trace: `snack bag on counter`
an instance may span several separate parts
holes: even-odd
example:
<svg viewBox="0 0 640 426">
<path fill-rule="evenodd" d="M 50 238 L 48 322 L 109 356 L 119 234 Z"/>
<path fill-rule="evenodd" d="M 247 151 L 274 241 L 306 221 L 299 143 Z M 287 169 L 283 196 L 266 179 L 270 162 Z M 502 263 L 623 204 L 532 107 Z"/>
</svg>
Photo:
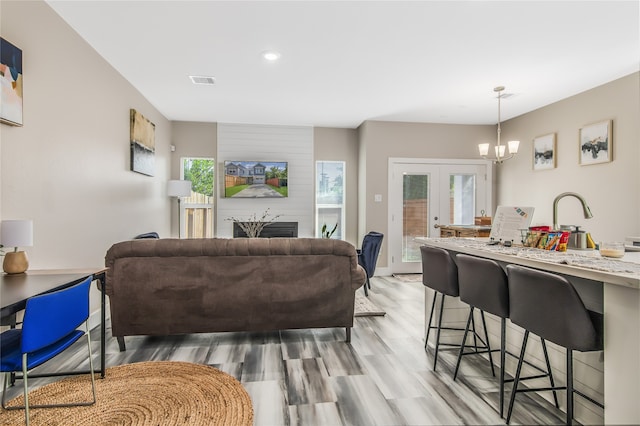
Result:
<svg viewBox="0 0 640 426">
<path fill-rule="evenodd" d="M 541 249 L 545 249 L 549 237 L 549 233 L 547 233 L 543 232 L 540 237 L 537 244 L 536 248 Z"/>
<path fill-rule="evenodd" d="M 556 250 L 559 243 L 560 237 L 563 234 L 560 232 L 551 232 L 548 234 L 548 238 L 546 244 L 544 248 L 545 250 L 554 251 Z"/>
<path fill-rule="evenodd" d="M 558 251 L 565 252 L 567 249 L 568 242 L 570 234 L 570 232 L 568 231 L 562 231 L 560 237 L 558 245 L 556 249 Z"/>
<path fill-rule="evenodd" d="M 540 239 L 542 235 L 542 232 L 538 231 L 528 231 L 523 244 L 526 247 L 537 247 Z"/>
</svg>

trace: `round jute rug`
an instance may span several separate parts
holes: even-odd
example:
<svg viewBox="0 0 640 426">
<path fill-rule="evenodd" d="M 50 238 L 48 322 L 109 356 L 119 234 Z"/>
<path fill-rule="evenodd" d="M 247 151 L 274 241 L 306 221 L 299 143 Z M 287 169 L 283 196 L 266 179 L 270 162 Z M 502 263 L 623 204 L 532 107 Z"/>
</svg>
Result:
<svg viewBox="0 0 640 426">
<path fill-rule="evenodd" d="M 250 397 L 237 379 L 215 368 L 204 365 L 182 362 L 142 362 L 107 368 L 105 380 L 96 375 L 96 389 L 97 403 L 91 406 L 30 410 L 31 425 L 72 425 L 76 426 L 113 425 L 203 425 L 253 425 L 253 410 Z M 67 378 L 29 392 L 30 404 L 40 404 L 84 401 L 91 400 L 91 387 L 88 375 Z M 24 410 L 0 410 L 0 425 L 15 425 L 24 424 Z M 23 396 L 11 400 L 7 405 L 23 405 Z"/>
</svg>

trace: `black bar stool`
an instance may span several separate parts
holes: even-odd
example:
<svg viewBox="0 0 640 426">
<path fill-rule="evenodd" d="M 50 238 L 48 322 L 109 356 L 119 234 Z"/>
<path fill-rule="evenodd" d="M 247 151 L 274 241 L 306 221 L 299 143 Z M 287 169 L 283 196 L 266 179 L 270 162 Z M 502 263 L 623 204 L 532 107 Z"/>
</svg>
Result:
<svg viewBox="0 0 640 426">
<path fill-rule="evenodd" d="M 440 343 L 441 330 L 451 330 L 462 331 L 465 329 L 452 327 L 441 327 L 445 296 L 457 297 L 459 295 L 458 278 L 458 272 L 457 267 L 451 256 L 446 250 L 439 248 L 425 246 L 421 246 L 423 281 L 424 286 L 433 289 L 435 292 L 430 312 L 425 341 L 425 351 L 427 349 L 430 331 L 432 329 L 437 329 L 433 369 L 435 371 L 436 369 L 438 354 L 440 346 L 445 346 L 460 347 L 456 344 Z M 441 298 L 439 317 L 436 327 L 431 325 L 436 304 L 437 297 L 440 292 Z M 473 332 L 476 335 L 474 327 Z"/>
<path fill-rule="evenodd" d="M 573 394 L 575 393 L 603 408 L 602 404 L 573 389 L 573 349 L 583 352 L 603 350 L 602 335 L 602 315 L 587 310 L 572 284 L 565 278 L 555 274 L 514 265 L 507 265 L 510 307 L 510 318 L 513 323 L 525 329 L 523 341 L 515 377 L 513 391 L 511 395 L 506 422 L 509 423 L 517 391 L 518 392 L 557 390 L 567 389 L 567 403 L 566 424 L 572 424 L 573 416 Z M 566 368 L 567 374 L 566 387 L 555 387 L 552 382 L 551 388 L 525 389 L 518 389 L 522 364 L 530 331 L 531 332 L 566 349 Z"/>
<path fill-rule="evenodd" d="M 461 254 L 457 254 L 455 259 L 458 269 L 458 276 L 460 299 L 471 306 L 471 310 L 462 343 L 466 342 L 467 331 L 469 326 L 473 321 L 473 314 L 474 308 L 480 309 L 482 313 L 487 312 L 501 318 L 500 346 L 499 411 L 502 418 L 504 410 L 504 385 L 514 379 L 505 379 L 505 373 L 504 369 L 506 354 L 517 358 L 519 357 L 506 350 L 506 320 L 509 316 L 509 295 L 507 275 L 499 264 L 493 260 Z M 491 353 L 498 350 L 490 350 L 484 315 L 482 317 L 485 334 L 487 340 L 486 351 L 463 352 L 467 346 L 461 346 L 454 374 L 454 380 L 456 379 L 460 364 L 463 356 L 488 353 L 493 377 L 495 375 Z M 519 381 L 549 377 L 553 386 L 553 381 L 546 346 L 543 340 L 543 351 L 547 367 L 546 371 L 525 360 L 522 361 L 544 374 L 525 377 L 521 377 Z M 554 399 L 558 407 L 557 397 L 554 392 Z"/>
<path fill-rule="evenodd" d="M 488 353 L 492 374 L 495 378 L 495 374 L 487 330 L 484 317 L 484 311 L 497 316 L 501 319 L 500 373 L 499 381 L 500 417 L 503 417 L 504 403 L 504 371 L 505 359 L 506 319 L 509 315 L 509 302 L 507 276 L 502 268 L 495 261 L 461 254 L 456 254 L 456 261 L 458 272 L 458 278 L 460 299 L 471 306 L 470 311 L 453 377 L 456 380 L 460 364 L 463 356 Z M 465 352 L 468 329 L 473 320 L 474 308 L 478 308 L 481 312 L 486 341 L 486 350 L 482 351 L 475 350 L 471 352 Z"/>
</svg>

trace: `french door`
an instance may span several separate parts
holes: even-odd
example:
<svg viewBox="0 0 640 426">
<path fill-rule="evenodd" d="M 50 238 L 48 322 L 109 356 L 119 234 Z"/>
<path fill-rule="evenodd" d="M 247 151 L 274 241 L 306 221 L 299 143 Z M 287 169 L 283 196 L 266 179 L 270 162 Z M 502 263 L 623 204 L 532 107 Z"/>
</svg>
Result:
<svg viewBox="0 0 640 426">
<path fill-rule="evenodd" d="M 439 226 L 450 225 L 474 225 L 474 216 L 480 216 L 482 212 L 489 216 L 491 209 L 491 163 L 483 160 L 439 160 L 389 159 L 389 244 L 391 273 L 410 273 L 421 272 L 421 261 L 420 244 L 413 240 L 417 237 L 440 237 Z"/>
</svg>

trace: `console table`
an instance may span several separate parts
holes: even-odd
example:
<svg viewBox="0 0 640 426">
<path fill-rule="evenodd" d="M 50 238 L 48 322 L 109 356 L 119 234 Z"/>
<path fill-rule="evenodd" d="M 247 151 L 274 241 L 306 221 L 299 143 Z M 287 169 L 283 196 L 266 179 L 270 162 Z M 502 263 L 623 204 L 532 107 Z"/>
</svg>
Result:
<svg viewBox="0 0 640 426">
<path fill-rule="evenodd" d="M 579 253 L 558 253 L 520 247 L 487 246 L 486 241 L 459 238 L 415 238 L 418 243 L 443 248 L 453 253 L 462 253 L 495 260 L 502 264 L 517 264 L 564 275 L 573 283 L 588 309 L 601 312 L 604 316 L 604 424 L 640 424 L 640 264 L 640 252 L 627 253 L 621 261 L 603 259 L 596 257 L 590 258 Z"/>
<path fill-rule="evenodd" d="M 5 326 L 16 327 L 16 314 L 25 309 L 27 299 L 32 297 L 66 288 L 76 284 L 89 277 L 98 282 L 98 287 L 101 293 L 101 335 L 100 368 L 101 377 L 104 378 L 105 372 L 105 299 L 104 284 L 106 268 L 102 267 L 82 269 L 36 270 L 30 270 L 22 274 L 10 275 L 4 274 L 0 275 L 0 324 Z M 72 372 L 60 372 L 43 375 L 50 376 L 85 374 L 89 371 L 74 371 Z M 30 375 L 30 377 L 37 377 L 40 375 Z"/>
</svg>

